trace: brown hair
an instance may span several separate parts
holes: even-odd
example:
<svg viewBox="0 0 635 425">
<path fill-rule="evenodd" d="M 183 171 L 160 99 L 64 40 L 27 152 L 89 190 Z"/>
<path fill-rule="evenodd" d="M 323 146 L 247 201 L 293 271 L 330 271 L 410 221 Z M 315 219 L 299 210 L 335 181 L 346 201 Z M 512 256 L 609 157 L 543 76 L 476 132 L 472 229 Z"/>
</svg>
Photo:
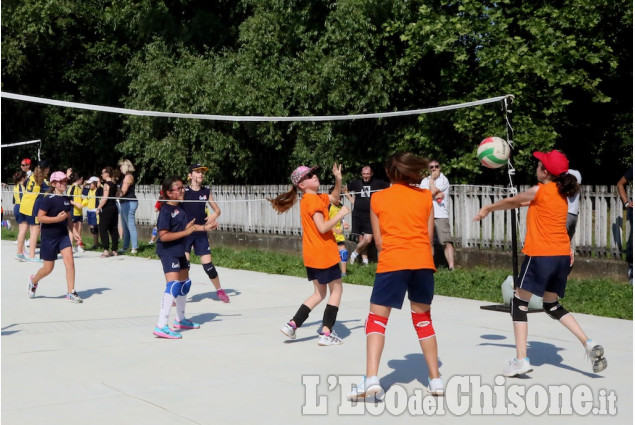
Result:
<svg viewBox="0 0 635 425">
<path fill-rule="evenodd" d="M 427 159 L 416 156 L 409 152 L 397 152 L 386 159 L 385 166 L 387 175 L 393 184 L 398 182 L 400 183 L 417 184 L 422 180 L 424 171 L 427 170 L 429 162 Z"/>
<path fill-rule="evenodd" d="M 565 197 L 571 197 L 577 194 L 580 190 L 580 186 L 578 182 L 576 177 L 568 173 L 563 173 L 558 176 L 553 176 L 552 180 L 557 184 L 559 194 Z"/>
<path fill-rule="evenodd" d="M 277 196 L 277 197 L 272 199 L 268 197 L 268 201 L 272 204 L 272 206 L 279 214 L 283 213 L 287 211 L 296 203 L 298 198 L 296 186 L 291 186 L 290 190 L 287 192 Z"/>
<path fill-rule="evenodd" d="M 172 190 L 172 186 L 176 181 L 183 183 L 183 179 L 175 175 L 174 175 L 165 179 L 162 183 L 162 189 L 163 195 L 159 197 L 161 198 L 159 199 L 169 199 L 167 193 Z"/>
</svg>

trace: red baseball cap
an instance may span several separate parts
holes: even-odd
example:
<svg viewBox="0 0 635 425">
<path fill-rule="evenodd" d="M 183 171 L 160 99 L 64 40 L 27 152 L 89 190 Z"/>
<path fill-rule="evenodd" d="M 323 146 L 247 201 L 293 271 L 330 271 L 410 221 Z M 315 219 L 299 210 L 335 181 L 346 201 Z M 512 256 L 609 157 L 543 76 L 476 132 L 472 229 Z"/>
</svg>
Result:
<svg viewBox="0 0 635 425">
<path fill-rule="evenodd" d="M 551 152 L 545 153 L 537 151 L 533 153 L 534 157 L 541 161 L 545 169 L 551 174 L 557 176 L 568 171 L 569 167 L 569 162 L 565 154 L 561 152 L 556 150 L 552 150 Z"/>
<path fill-rule="evenodd" d="M 31 160 L 28 158 L 26 158 L 22 160 L 21 163 L 27 164 L 29 165 L 31 164 Z"/>
</svg>

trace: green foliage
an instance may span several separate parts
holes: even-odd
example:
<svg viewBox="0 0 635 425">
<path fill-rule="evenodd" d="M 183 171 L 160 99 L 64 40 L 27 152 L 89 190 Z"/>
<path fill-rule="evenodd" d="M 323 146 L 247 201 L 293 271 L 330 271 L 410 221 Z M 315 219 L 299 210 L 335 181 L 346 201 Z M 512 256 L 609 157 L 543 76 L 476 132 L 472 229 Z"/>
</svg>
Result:
<svg viewBox="0 0 635 425">
<path fill-rule="evenodd" d="M 208 2 L 203 0 L 159 1 L 68 0 L 52 2 L 10 0 L 2 2 L 2 90 L 58 99 L 148 110 L 204 114 L 290 116 L 354 114 L 414 109 L 458 103 L 514 93 L 511 118 L 515 131 L 514 161 L 519 185 L 534 182 L 531 153 L 538 149 L 562 148 L 589 184 L 614 184 L 620 173 L 597 173 L 593 170 L 620 162 L 619 170 L 632 162 L 632 4 L 624 0 L 564 0 L 555 2 L 508 0 L 493 3 L 480 0 L 330 1 L 249 0 Z M 504 173 L 483 169 L 475 158 L 476 145 L 486 136 L 506 136 L 501 104 L 494 104 L 416 117 L 311 123 L 235 123 L 123 116 L 33 105 L 2 99 L 2 136 L 6 143 L 42 138 L 44 156 L 61 168 L 66 165 L 90 173 L 126 155 L 139 167 L 141 183 L 159 182 L 167 173 L 185 174 L 188 162 L 199 161 L 211 166 L 209 177 L 213 183 L 286 183 L 290 171 L 300 163 L 317 164 L 327 169 L 334 161 L 341 162 L 348 177 L 357 175 L 362 164 L 373 163 L 379 175 L 384 157 L 395 150 L 408 150 L 439 159 L 454 183 L 504 183 Z M 33 146 L 13 149 L 10 155 L 35 157 Z M 3 180 L 16 169 L 14 161 L 3 161 Z"/>
</svg>

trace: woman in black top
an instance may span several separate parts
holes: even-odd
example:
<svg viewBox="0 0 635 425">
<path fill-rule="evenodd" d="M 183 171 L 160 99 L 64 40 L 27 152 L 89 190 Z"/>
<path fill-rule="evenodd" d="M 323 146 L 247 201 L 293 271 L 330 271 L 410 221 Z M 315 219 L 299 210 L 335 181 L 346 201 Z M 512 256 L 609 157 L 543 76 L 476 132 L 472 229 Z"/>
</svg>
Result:
<svg viewBox="0 0 635 425">
<path fill-rule="evenodd" d="M 101 256 L 103 258 L 111 256 L 116 256 L 119 242 L 118 225 L 118 210 L 115 199 L 117 192 L 117 188 L 114 182 L 114 171 L 112 167 L 106 167 L 102 170 L 101 177 L 103 184 L 103 195 L 99 203 L 97 210 L 99 214 L 99 229 L 100 237 L 104 250 Z M 112 241 L 112 245 L 110 245 L 110 238 Z"/>
</svg>

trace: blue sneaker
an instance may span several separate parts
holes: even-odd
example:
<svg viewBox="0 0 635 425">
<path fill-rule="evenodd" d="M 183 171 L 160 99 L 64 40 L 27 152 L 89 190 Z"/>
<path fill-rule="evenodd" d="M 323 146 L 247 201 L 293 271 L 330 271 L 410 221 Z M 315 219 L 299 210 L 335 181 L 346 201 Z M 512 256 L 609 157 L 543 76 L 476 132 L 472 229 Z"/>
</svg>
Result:
<svg viewBox="0 0 635 425">
<path fill-rule="evenodd" d="M 174 324 L 174 328 L 177 329 L 199 329 L 201 324 L 195 323 L 187 319 L 182 320 L 178 322 L 175 318 Z"/>
<path fill-rule="evenodd" d="M 167 325 L 162 328 L 156 327 L 153 333 L 153 334 L 158 337 L 162 338 L 173 339 L 181 339 L 182 337 L 180 333 L 172 331 Z"/>
<path fill-rule="evenodd" d="M 28 260 L 30 262 L 39 263 L 43 263 L 43 260 L 40 258 L 32 257 L 34 258 L 29 257 Z"/>
<path fill-rule="evenodd" d="M 27 260 L 24 254 L 17 254 L 16 257 L 17 260 L 22 262 L 26 262 Z"/>
</svg>

